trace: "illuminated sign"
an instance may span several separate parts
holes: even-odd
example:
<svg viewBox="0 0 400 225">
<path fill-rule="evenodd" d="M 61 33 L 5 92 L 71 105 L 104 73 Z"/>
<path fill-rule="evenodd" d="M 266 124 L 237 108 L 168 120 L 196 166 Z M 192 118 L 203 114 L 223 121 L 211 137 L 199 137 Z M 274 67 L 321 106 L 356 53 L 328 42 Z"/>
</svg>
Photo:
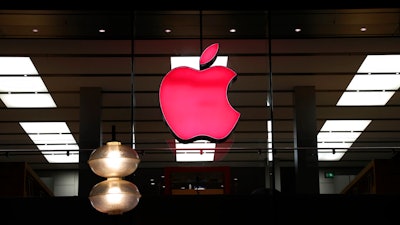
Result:
<svg viewBox="0 0 400 225">
<path fill-rule="evenodd" d="M 182 66 L 171 69 L 164 77 L 160 84 L 159 95 L 160 107 L 165 120 L 170 129 L 177 139 L 183 142 L 188 142 L 201 139 L 223 140 L 227 138 L 233 130 L 239 119 L 240 113 L 233 108 L 228 99 L 227 92 L 230 84 L 236 76 L 236 73 L 231 69 L 225 66 L 212 66 L 216 58 L 219 47 L 218 43 L 215 43 L 206 48 L 200 56 L 200 69 L 196 69 L 186 66 Z"/>
</svg>

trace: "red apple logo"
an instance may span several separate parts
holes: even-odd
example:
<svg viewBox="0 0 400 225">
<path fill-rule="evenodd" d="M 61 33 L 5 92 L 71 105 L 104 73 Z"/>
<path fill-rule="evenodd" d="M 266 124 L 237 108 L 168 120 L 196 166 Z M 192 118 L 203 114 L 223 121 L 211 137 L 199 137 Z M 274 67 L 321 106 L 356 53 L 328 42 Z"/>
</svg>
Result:
<svg viewBox="0 0 400 225">
<path fill-rule="evenodd" d="M 234 71 L 224 66 L 210 66 L 214 63 L 219 48 L 219 44 L 215 43 L 206 48 L 201 55 L 200 60 L 200 70 L 195 69 L 186 66 L 176 67 L 166 74 L 160 84 L 159 95 L 160 106 L 164 119 L 174 135 L 180 142 L 189 142 L 198 139 L 210 139 L 213 141 L 220 141 L 226 139 L 230 134 L 236 125 L 241 114 L 233 108 L 228 99 L 227 92 L 230 84 L 237 75 Z"/>
</svg>

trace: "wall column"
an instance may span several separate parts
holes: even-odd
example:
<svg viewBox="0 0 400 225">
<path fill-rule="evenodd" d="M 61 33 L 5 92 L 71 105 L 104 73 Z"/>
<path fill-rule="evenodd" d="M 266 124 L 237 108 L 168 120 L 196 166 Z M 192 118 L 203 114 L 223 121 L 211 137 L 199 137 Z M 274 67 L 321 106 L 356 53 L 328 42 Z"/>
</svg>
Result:
<svg viewBox="0 0 400 225">
<path fill-rule="evenodd" d="M 95 87 L 82 87 L 80 90 L 80 115 L 79 146 L 81 150 L 79 154 L 79 173 L 78 196 L 88 197 L 91 189 L 94 185 L 103 180 L 103 179 L 92 172 L 88 164 L 88 161 L 91 153 L 94 149 L 99 148 L 102 144 L 101 115 L 102 96 L 101 92 L 101 88 Z"/>
<path fill-rule="evenodd" d="M 294 155 L 296 187 L 296 194 L 319 194 L 319 171 L 318 160 L 316 114 L 316 105 L 315 88 L 312 86 L 300 86 L 294 88 Z"/>
</svg>

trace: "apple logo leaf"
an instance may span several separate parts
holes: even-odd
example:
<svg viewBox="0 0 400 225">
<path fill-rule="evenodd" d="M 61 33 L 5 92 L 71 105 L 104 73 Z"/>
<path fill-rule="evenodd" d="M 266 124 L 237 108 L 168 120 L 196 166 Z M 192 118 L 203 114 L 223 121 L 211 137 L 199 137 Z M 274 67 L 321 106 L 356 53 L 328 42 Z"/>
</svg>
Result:
<svg viewBox="0 0 400 225">
<path fill-rule="evenodd" d="M 219 49 L 219 45 L 218 43 L 214 43 L 207 47 L 202 53 L 200 57 L 200 71 L 209 67 L 215 62 L 217 53 Z"/>
</svg>

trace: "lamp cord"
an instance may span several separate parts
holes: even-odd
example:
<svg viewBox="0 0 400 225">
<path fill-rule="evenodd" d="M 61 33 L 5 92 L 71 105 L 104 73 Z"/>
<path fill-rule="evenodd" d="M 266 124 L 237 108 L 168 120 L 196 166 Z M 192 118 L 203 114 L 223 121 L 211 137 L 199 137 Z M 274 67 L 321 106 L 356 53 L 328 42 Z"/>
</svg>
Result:
<svg viewBox="0 0 400 225">
<path fill-rule="evenodd" d="M 134 137 L 133 139 L 134 131 L 134 110 L 135 104 L 134 85 L 134 45 L 135 27 L 134 28 L 135 20 L 135 12 L 134 10 L 131 14 L 131 81 L 130 85 L 131 93 L 130 111 L 131 125 L 130 123 L 132 133 L 131 133 L 130 137 L 130 141 L 132 148 L 134 144 Z"/>
</svg>

